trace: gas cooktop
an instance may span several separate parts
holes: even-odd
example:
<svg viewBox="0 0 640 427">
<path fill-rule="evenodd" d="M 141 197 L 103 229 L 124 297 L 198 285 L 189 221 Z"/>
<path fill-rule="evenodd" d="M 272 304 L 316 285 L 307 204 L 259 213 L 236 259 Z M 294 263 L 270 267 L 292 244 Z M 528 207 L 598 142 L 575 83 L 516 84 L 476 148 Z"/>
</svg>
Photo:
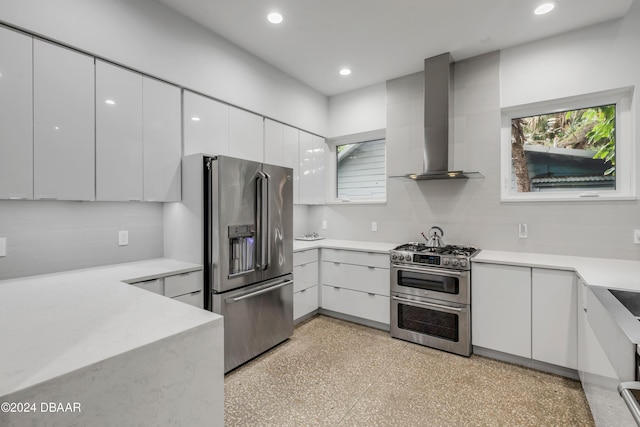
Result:
<svg viewBox="0 0 640 427">
<path fill-rule="evenodd" d="M 390 255 L 392 263 L 410 264 L 417 265 L 427 265 L 431 267 L 439 267 L 466 270 L 470 269 L 470 264 L 469 259 L 480 250 L 470 246 L 450 245 L 435 247 L 431 247 L 424 243 L 410 242 L 409 243 L 401 245 L 392 250 Z"/>
</svg>

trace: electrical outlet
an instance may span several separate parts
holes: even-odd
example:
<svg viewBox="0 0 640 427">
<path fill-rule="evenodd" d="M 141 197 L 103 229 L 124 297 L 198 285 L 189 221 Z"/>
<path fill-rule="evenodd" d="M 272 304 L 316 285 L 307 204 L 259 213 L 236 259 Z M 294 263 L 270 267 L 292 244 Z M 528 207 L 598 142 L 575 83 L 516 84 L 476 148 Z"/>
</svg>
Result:
<svg viewBox="0 0 640 427">
<path fill-rule="evenodd" d="M 633 237 L 634 235 L 634 243 L 636 244 L 640 244 L 640 229 L 635 229 L 634 232 Z"/>
<path fill-rule="evenodd" d="M 0 257 L 5 257 L 6 255 L 6 239 L 7 238 L 3 237 L 1 238 L 0 239 Z"/>
<path fill-rule="evenodd" d="M 322 222 L 322 228 L 323 230 L 327 230 L 328 227 L 327 222 L 328 221 L 324 220 Z"/>
<path fill-rule="evenodd" d="M 128 245 L 128 231 L 126 230 L 120 230 L 118 233 L 118 245 L 120 246 L 124 246 Z"/>
<path fill-rule="evenodd" d="M 522 239 L 524 239 L 528 237 L 528 229 L 527 224 L 522 224 L 521 222 L 518 227 L 518 237 Z"/>
<path fill-rule="evenodd" d="M 378 226 L 377 228 L 377 223 L 376 221 L 372 221 L 371 226 L 371 231 L 373 232 L 377 232 Z"/>
</svg>

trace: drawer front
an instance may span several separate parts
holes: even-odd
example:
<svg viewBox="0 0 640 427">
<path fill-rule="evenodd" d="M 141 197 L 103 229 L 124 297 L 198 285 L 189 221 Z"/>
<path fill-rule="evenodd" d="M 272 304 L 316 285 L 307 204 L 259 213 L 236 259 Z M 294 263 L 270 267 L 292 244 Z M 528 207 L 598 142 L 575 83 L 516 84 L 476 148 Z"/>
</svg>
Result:
<svg viewBox="0 0 640 427">
<path fill-rule="evenodd" d="M 173 299 L 202 309 L 204 301 L 203 300 L 203 296 L 202 291 L 197 291 L 195 292 L 175 297 Z"/>
<path fill-rule="evenodd" d="M 383 253 L 378 253 L 358 251 L 331 249 L 322 249 L 322 260 L 325 261 L 338 262 L 342 263 L 376 267 L 390 269 L 390 261 L 389 254 Z"/>
<path fill-rule="evenodd" d="M 368 267 L 356 265 L 323 261 L 322 266 L 322 284 L 341 287 L 368 293 L 373 293 L 385 296 L 389 296 L 390 286 L 390 273 L 388 269 L 376 267 Z"/>
<path fill-rule="evenodd" d="M 133 286 L 152 292 L 163 295 L 162 283 L 162 279 L 154 279 L 152 280 L 144 281 L 130 284 Z"/>
<path fill-rule="evenodd" d="M 312 262 L 318 262 L 318 251 L 316 248 L 311 250 L 307 250 L 293 253 L 293 265 L 296 266 Z"/>
<path fill-rule="evenodd" d="M 341 288 L 337 288 L 330 286 L 322 285 L 322 308 L 333 311 L 385 324 L 390 324 L 390 301 L 389 297 Z"/>
<path fill-rule="evenodd" d="M 293 298 L 294 298 L 293 307 L 293 313 L 294 321 L 305 315 L 314 311 L 318 309 L 318 289 L 317 285 L 298 292 L 295 292 Z"/>
<path fill-rule="evenodd" d="M 174 297 L 202 290 L 202 271 L 196 271 L 187 273 L 169 276 L 164 277 L 165 291 L 164 295 L 168 297 Z"/>
<path fill-rule="evenodd" d="M 312 286 L 316 286 L 318 283 L 318 263 L 316 262 L 309 263 L 297 266 L 294 266 L 293 272 L 294 276 L 294 292 L 297 292 L 301 290 L 306 289 Z"/>
</svg>

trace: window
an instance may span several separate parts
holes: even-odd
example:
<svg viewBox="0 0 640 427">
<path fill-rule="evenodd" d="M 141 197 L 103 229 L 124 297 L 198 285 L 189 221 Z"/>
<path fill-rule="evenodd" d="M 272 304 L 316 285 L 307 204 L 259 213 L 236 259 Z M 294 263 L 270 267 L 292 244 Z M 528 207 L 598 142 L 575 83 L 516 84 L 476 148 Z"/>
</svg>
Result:
<svg viewBox="0 0 640 427">
<path fill-rule="evenodd" d="M 330 154 L 333 158 L 332 164 L 333 186 L 335 192 L 333 196 L 336 203 L 350 202 L 371 203 L 386 201 L 386 151 L 384 130 L 336 138 L 330 140 Z"/>
<path fill-rule="evenodd" d="M 553 200 L 618 199 L 634 198 L 634 148 L 630 112 L 632 89 L 624 89 L 506 109 L 502 112 L 502 179 L 502 201 Z"/>
</svg>

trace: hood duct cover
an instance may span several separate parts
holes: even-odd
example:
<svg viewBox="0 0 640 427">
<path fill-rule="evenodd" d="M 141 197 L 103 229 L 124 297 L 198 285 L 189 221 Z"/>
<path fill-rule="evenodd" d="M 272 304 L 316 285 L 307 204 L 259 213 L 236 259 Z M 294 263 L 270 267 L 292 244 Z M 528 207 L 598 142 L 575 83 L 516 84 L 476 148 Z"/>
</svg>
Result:
<svg viewBox="0 0 640 427">
<path fill-rule="evenodd" d="M 482 178 L 481 173 L 475 172 L 453 171 L 449 170 L 448 159 L 450 141 L 449 128 L 450 117 L 453 117 L 453 62 L 450 52 L 425 59 L 424 76 L 424 144 L 423 151 L 424 169 L 422 173 L 409 174 L 408 177 L 415 180 L 454 179 Z"/>
</svg>

